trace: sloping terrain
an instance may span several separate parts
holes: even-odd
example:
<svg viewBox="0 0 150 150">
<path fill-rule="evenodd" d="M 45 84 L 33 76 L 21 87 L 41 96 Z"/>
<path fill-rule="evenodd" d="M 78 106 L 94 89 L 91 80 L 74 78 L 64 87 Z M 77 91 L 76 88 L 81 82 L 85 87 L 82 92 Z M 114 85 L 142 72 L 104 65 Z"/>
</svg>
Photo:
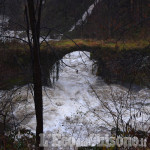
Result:
<svg viewBox="0 0 150 150">
<path fill-rule="evenodd" d="M 68 33 L 71 37 L 76 38 L 82 37 L 86 38 L 109 39 L 116 38 L 118 39 L 123 38 L 130 39 L 128 38 L 134 39 L 139 38 L 137 39 L 141 39 L 149 38 L 149 34 L 150 30 L 149 28 L 150 24 L 150 4 L 149 0 L 103 0 L 99 1 L 94 5 L 96 2 L 96 0 L 92 0 L 86 1 L 88 0 L 46 0 L 43 4 L 42 23 L 42 27 L 55 28 L 63 33 L 67 33 L 73 26 L 77 24 L 74 31 Z M 0 13 L 4 12 L 10 19 L 11 28 L 15 30 L 19 30 L 23 28 L 20 25 L 25 25 L 24 6 L 23 1 L 19 0 L 5 1 L 5 8 L 2 12 L 2 9 Z M 92 13 L 88 15 L 88 10 L 91 5 L 92 7 Z M 58 33 L 52 30 L 51 35 Z M 83 15 L 84 17 L 87 12 L 86 19 L 83 20 Z M 42 33 L 46 33 L 43 30 Z"/>
<path fill-rule="evenodd" d="M 121 39 L 119 38 L 133 39 L 137 39 L 135 38 L 142 39 L 149 38 L 149 34 L 150 32 L 149 28 L 150 24 L 150 1 L 148 0 L 103 0 L 97 4 L 94 9 L 91 15 L 87 18 L 87 23 L 83 23 L 83 26 L 78 27 L 74 33 L 74 37 L 78 36 L 86 38 L 90 38 L 107 39 L 114 38 Z"/>
<path fill-rule="evenodd" d="M 42 26 L 51 27 L 56 27 L 56 28 L 61 30 L 62 31 L 68 31 L 72 25 L 76 22 L 94 1 L 95 0 L 86 1 L 88 0 L 45 0 L 44 4 L 43 2 L 43 7 Z M 25 24 L 24 7 L 24 2 L 21 0 L 10 0 L 5 2 L 5 9 L 0 12 L 1 14 L 5 13 L 6 15 L 10 17 L 10 19 L 11 23 L 14 22 L 16 23 L 11 25 L 12 29 L 21 28 L 18 24 Z"/>
</svg>

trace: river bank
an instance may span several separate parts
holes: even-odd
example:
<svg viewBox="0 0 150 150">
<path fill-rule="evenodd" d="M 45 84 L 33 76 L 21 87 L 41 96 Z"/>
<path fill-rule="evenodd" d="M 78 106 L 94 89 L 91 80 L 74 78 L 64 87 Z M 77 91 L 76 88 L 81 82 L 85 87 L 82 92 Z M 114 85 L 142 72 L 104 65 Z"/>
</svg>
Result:
<svg viewBox="0 0 150 150">
<path fill-rule="evenodd" d="M 101 76 L 107 83 L 121 82 L 122 83 L 133 83 L 142 86 L 142 85 L 147 86 L 146 84 L 149 83 L 149 72 L 147 68 L 148 66 L 150 52 L 149 43 L 148 41 L 141 41 L 121 42 L 116 42 L 112 40 L 108 41 L 88 40 L 75 39 L 75 40 L 50 41 L 48 46 L 45 42 L 41 46 L 41 62 L 43 73 L 44 78 L 43 79 L 45 83 L 47 82 L 50 74 L 50 70 L 57 71 L 57 75 L 58 77 L 59 71 L 59 61 L 67 54 L 76 51 L 89 51 L 91 54 L 91 59 L 93 59 L 97 67 L 93 68 L 97 76 Z M 0 85 L 0 89 L 6 89 L 13 88 L 16 84 L 16 86 L 20 85 L 24 85 L 28 83 L 32 83 L 32 69 L 30 53 L 28 46 L 22 43 L 19 43 L 15 41 L 10 41 L 12 42 L 0 43 L 0 53 L 1 57 L 0 64 L 1 70 L 0 79 L 1 77 Z M 53 66 L 56 62 L 57 64 L 54 70 Z M 55 77 L 53 78 L 59 78 Z"/>
<path fill-rule="evenodd" d="M 83 141 L 87 142 L 94 136 L 99 135 L 103 137 L 107 136 L 115 136 L 115 130 L 117 125 L 116 120 L 119 124 L 119 134 L 127 135 L 131 133 L 134 135 L 138 132 L 145 133 L 141 135 L 137 134 L 143 137 L 147 132 L 149 125 L 150 91 L 148 88 L 144 88 L 138 91 L 130 91 L 129 89 L 117 84 L 107 84 L 102 78 L 95 75 L 96 70 L 95 68 L 95 72 L 92 70 L 93 62 L 90 58 L 90 53 L 85 51 L 78 51 L 65 55 L 62 60 L 66 65 L 60 66 L 60 77 L 53 88 L 45 87 L 43 85 L 43 106 L 44 128 L 44 133 L 47 134 L 51 133 L 56 134 L 60 134 L 63 136 L 68 136 L 78 141 Z M 32 85 L 27 85 L 21 88 L 17 88 L 7 91 L 2 92 L 2 98 L 7 98 L 12 99 L 13 103 L 13 113 L 17 122 L 21 122 L 20 125 L 23 128 L 28 129 L 35 133 L 36 127 L 36 122 L 32 89 Z M 129 122 L 130 124 L 129 128 L 130 132 L 128 133 L 127 128 Z M 98 142 L 92 140 L 93 144 L 100 144 L 94 142 Z M 82 143 L 79 143 L 78 147 L 83 146 Z M 49 139 L 52 144 L 52 139 Z M 7 94 L 7 97 L 4 96 Z"/>
</svg>

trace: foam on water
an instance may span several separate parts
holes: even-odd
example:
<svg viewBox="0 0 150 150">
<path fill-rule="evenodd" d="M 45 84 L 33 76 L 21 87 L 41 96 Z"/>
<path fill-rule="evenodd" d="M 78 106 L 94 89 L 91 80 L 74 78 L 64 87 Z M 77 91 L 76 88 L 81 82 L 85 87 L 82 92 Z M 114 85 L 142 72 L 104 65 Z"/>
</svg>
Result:
<svg viewBox="0 0 150 150">
<path fill-rule="evenodd" d="M 110 132 L 111 128 L 115 127 L 116 116 L 118 115 L 118 109 L 120 114 L 121 112 L 124 125 L 131 119 L 130 124 L 135 124 L 135 120 L 139 129 L 143 129 L 143 125 L 146 120 L 148 120 L 147 125 L 149 125 L 150 103 L 150 89 L 144 89 L 137 92 L 130 93 L 126 88 L 119 85 L 108 85 L 100 78 L 92 74 L 92 69 L 93 61 L 89 59 L 90 54 L 87 52 L 74 52 L 67 55 L 63 58 L 64 63 L 72 67 L 64 66 L 63 65 L 62 70 L 60 73 L 60 77 L 54 88 L 43 87 L 43 91 L 44 125 L 44 132 L 50 131 L 54 133 L 58 132 L 63 134 L 65 132 L 73 136 L 77 136 L 72 134 L 76 130 L 72 130 L 75 128 L 79 130 L 81 137 L 79 138 L 83 138 L 89 133 L 98 133 L 103 135 Z M 36 122 L 34 112 L 34 105 L 32 95 L 30 91 L 28 91 L 28 102 L 18 103 L 15 111 L 15 115 L 18 119 L 22 119 L 23 115 L 27 113 L 32 114 L 30 118 L 26 119 L 27 120 L 22 123 L 22 127 L 28 128 L 35 132 Z M 27 93 L 27 86 L 26 86 L 20 90 L 22 97 L 26 97 Z M 130 117 L 130 115 L 136 115 L 136 119 Z M 82 125 L 82 129 L 77 126 Z M 142 111 L 142 115 L 138 113 Z M 87 126 L 89 127 L 87 131 Z"/>
</svg>

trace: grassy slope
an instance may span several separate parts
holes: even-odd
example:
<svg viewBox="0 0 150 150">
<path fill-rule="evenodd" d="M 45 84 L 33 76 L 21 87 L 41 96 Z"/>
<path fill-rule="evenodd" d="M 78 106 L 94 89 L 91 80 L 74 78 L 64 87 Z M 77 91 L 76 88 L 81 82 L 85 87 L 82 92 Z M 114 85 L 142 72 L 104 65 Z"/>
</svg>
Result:
<svg viewBox="0 0 150 150">
<path fill-rule="evenodd" d="M 76 42 L 74 43 L 70 40 L 55 41 L 51 41 L 50 44 L 52 46 L 55 48 L 59 48 L 59 49 L 76 47 L 75 43 L 81 47 L 85 47 L 84 46 L 91 48 L 97 47 L 102 48 L 116 49 L 117 48 L 119 50 L 124 50 L 141 49 L 146 47 L 150 44 L 149 41 L 139 40 L 141 41 L 127 41 L 125 42 L 121 41 L 117 42 L 112 40 L 107 41 L 99 40 L 93 40 L 88 39 L 88 40 L 75 39 L 72 41 Z"/>
<path fill-rule="evenodd" d="M 120 41 L 116 42 L 115 40 L 109 40 L 105 41 L 101 40 L 83 39 L 74 39 L 72 40 L 68 40 L 54 41 L 50 41 L 49 43 L 51 47 L 58 49 L 68 49 L 73 47 L 77 47 L 76 44 L 81 47 L 84 46 L 91 48 L 97 47 L 102 48 L 108 48 L 113 50 L 117 48 L 119 50 L 129 50 L 138 49 L 142 49 L 148 46 L 149 46 L 150 42 L 145 40 L 131 41 Z M 15 42 L 17 41 L 13 41 L 11 42 L 7 42 L 4 44 L 0 43 L 0 50 L 5 49 L 6 51 L 11 50 L 17 51 L 23 53 L 25 53 L 29 51 L 29 49 L 27 45 L 21 43 Z M 47 48 L 45 43 L 44 42 L 41 46 L 41 51 Z"/>
</svg>

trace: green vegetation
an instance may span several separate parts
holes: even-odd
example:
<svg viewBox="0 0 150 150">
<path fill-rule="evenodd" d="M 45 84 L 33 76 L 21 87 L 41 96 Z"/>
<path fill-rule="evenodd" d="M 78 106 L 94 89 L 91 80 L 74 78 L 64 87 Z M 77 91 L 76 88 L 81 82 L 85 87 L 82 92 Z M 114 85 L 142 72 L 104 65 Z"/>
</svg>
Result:
<svg viewBox="0 0 150 150">
<path fill-rule="evenodd" d="M 51 47 L 58 49 L 69 49 L 74 47 L 78 48 L 80 47 L 84 47 L 95 48 L 95 47 L 102 48 L 106 48 L 114 50 L 114 49 L 119 50 L 127 50 L 142 49 L 150 45 L 150 42 L 146 40 L 130 41 L 124 41 L 106 40 L 107 41 L 102 40 L 84 39 L 74 39 L 72 40 L 67 40 L 55 41 L 51 41 L 48 43 L 52 46 Z M 26 44 L 20 43 L 16 41 L 11 41 L 13 42 L 7 42 L 4 44 L 0 43 L 0 49 L 4 49 L 19 52 L 20 54 L 24 54 L 28 52 L 29 51 L 29 47 Z M 48 48 L 45 43 L 43 43 L 41 46 L 41 50 L 49 49 Z M 77 46 L 77 45 L 80 46 L 78 47 Z"/>
<path fill-rule="evenodd" d="M 98 48 L 106 48 L 114 50 L 114 49 L 121 50 L 129 50 L 138 49 L 142 49 L 150 45 L 149 41 L 139 40 L 141 41 L 124 41 L 126 42 L 122 41 L 117 42 L 114 40 L 109 40 L 105 41 L 101 40 L 83 39 L 85 40 L 81 39 L 77 39 L 73 40 L 75 42 L 73 42 L 70 40 L 55 41 L 51 41 L 50 44 L 52 46 L 55 48 L 59 48 L 61 49 L 65 48 L 67 49 L 75 47 L 79 48 L 76 45 L 76 44 L 81 47 L 86 47 L 93 48 L 97 47 Z"/>
</svg>

